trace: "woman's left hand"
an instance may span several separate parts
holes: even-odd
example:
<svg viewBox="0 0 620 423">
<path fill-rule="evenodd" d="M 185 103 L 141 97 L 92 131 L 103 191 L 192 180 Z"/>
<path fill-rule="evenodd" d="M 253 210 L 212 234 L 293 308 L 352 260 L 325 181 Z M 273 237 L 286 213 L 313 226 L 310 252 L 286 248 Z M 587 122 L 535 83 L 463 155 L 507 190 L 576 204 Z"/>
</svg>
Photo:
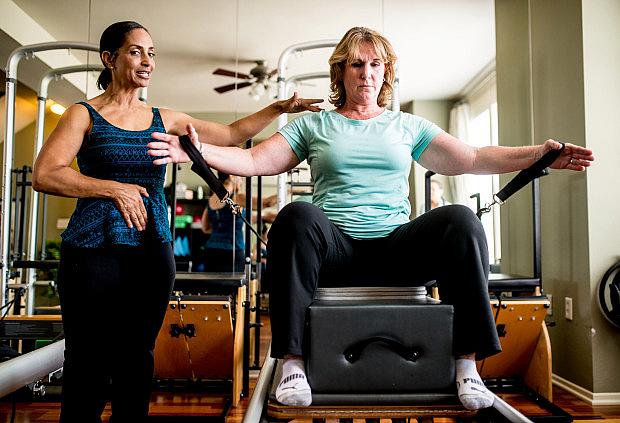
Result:
<svg viewBox="0 0 620 423">
<path fill-rule="evenodd" d="M 592 164 L 594 157 L 592 150 L 569 143 L 565 143 L 565 147 L 560 156 L 554 161 L 550 167 L 554 169 L 565 169 L 577 171 L 583 171 Z M 555 140 L 549 139 L 542 145 L 541 156 L 552 150 L 557 150 L 561 148 L 561 144 Z"/>
<path fill-rule="evenodd" d="M 161 157 L 152 162 L 156 165 L 161 165 L 169 163 L 182 163 L 189 162 L 190 158 L 183 149 L 180 144 L 178 136 L 159 132 L 155 132 L 151 135 L 156 141 L 150 142 L 148 145 L 148 154 L 155 157 Z M 201 151 L 201 144 L 198 138 L 198 135 L 195 129 L 191 123 L 188 123 L 186 128 L 189 136 L 196 148 Z"/>
<path fill-rule="evenodd" d="M 291 98 L 277 102 L 281 109 L 282 113 L 298 113 L 304 111 L 308 111 L 317 112 L 323 110 L 313 104 L 320 103 L 324 101 L 323 99 L 309 99 L 299 98 L 297 92 L 295 92 Z"/>
</svg>

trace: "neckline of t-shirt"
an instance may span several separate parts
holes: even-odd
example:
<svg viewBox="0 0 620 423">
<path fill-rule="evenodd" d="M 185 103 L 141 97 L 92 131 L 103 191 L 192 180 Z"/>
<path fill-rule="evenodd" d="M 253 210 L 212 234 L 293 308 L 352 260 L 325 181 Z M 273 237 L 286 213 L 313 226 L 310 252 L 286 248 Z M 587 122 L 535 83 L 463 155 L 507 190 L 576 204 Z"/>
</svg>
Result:
<svg viewBox="0 0 620 423">
<path fill-rule="evenodd" d="M 91 105 L 86 102 L 82 103 L 89 106 L 105 123 L 117 129 L 122 131 L 134 133 L 145 132 L 151 131 L 156 124 L 156 107 L 150 107 L 153 114 L 152 120 L 150 126 L 144 129 L 136 130 L 126 129 L 113 124 L 104 117 Z"/>
<path fill-rule="evenodd" d="M 337 116 L 344 121 L 350 124 L 359 126 L 362 125 L 366 125 L 376 121 L 377 120 L 383 116 L 388 112 L 388 108 L 384 108 L 384 110 L 379 114 L 378 115 L 368 119 L 361 120 L 355 119 L 351 119 L 336 111 L 337 110 L 332 110 L 331 112 L 335 115 Z"/>
</svg>

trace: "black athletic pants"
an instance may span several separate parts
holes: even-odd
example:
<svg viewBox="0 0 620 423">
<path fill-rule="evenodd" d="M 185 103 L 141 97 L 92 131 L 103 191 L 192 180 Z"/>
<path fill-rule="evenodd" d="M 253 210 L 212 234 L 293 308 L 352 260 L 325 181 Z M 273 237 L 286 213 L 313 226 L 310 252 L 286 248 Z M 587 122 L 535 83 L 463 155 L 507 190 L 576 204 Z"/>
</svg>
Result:
<svg viewBox="0 0 620 423">
<path fill-rule="evenodd" d="M 158 243 L 142 247 L 76 248 L 62 243 L 58 280 L 64 332 L 66 339 L 61 414 L 60 423 L 88 423 L 101 422 L 101 415 L 107 400 L 111 400 L 112 412 L 111 423 L 144 422 L 148 413 L 153 371 L 153 349 L 157 335 L 164 318 L 175 274 L 175 261 L 170 243 Z"/>
<path fill-rule="evenodd" d="M 417 286 L 432 280 L 437 280 L 442 301 L 454 305 L 454 355 L 475 353 L 478 360 L 501 351 L 488 296 L 488 252 L 485 234 L 479 219 L 466 206 L 452 205 L 437 208 L 396 229 L 387 237 L 368 240 L 356 240 L 342 233 L 319 208 L 308 203 L 294 202 L 282 209 L 271 227 L 268 245 L 268 262 L 265 276 L 271 285 L 270 306 L 272 337 L 272 356 L 278 358 L 288 354 L 302 355 L 306 311 L 318 286 Z"/>
</svg>

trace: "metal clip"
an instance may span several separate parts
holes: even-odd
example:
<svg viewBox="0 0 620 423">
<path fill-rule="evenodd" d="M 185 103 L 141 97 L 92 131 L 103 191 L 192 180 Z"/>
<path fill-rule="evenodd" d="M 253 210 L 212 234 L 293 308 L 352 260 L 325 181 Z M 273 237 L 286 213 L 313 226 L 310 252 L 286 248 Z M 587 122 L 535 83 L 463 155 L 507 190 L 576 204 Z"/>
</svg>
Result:
<svg viewBox="0 0 620 423">
<path fill-rule="evenodd" d="M 226 198 L 222 201 L 229 206 L 231 210 L 234 215 L 237 215 L 241 213 L 241 207 L 236 203 L 229 197 Z"/>
</svg>

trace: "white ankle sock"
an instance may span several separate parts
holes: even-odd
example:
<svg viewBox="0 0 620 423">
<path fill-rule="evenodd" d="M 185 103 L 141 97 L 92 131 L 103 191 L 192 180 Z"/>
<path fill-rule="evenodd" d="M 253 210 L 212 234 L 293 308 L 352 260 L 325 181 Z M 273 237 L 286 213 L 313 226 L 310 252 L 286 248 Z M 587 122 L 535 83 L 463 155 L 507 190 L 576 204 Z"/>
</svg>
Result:
<svg viewBox="0 0 620 423">
<path fill-rule="evenodd" d="M 295 406 L 307 406 L 311 404 L 312 400 L 311 389 L 306 378 L 304 362 L 300 359 L 285 359 L 282 368 L 282 378 L 277 387 L 276 392 L 276 398 L 281 404 Z"/>
<path fill-rule="evenodd" d="M 493 394 L 487 389 L 477 371 L 475 361 L 467 359 L 456 359 L 456 380 L 459 399 L 466 409 L 473 410 L 478 410 L 492 406 L 494 399 Z"/>
</svg>

